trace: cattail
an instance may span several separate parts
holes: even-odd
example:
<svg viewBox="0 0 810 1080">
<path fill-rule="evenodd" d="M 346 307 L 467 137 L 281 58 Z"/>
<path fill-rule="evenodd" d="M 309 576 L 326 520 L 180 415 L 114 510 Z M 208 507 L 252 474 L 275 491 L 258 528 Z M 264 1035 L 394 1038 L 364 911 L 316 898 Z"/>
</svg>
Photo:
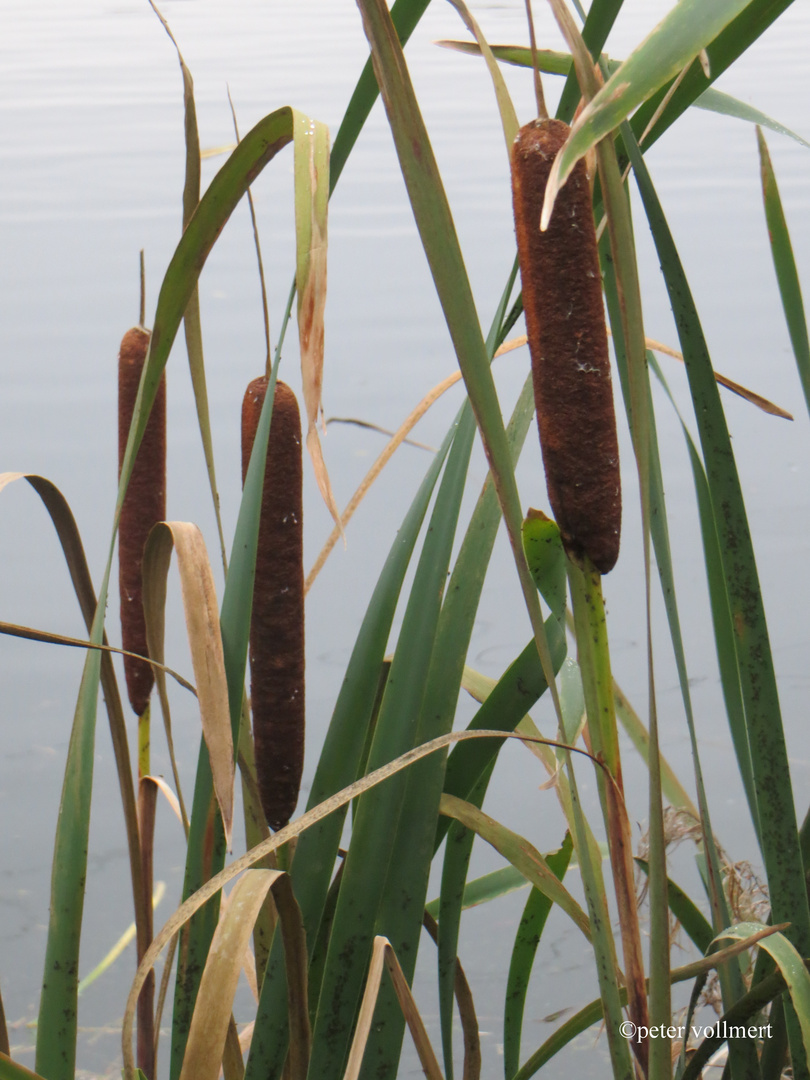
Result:
<svg viewBox="0 0 810 1080">
<path fill-rule="evenodd" d="M 617 561 L 620 540 L 621 502 L 618 448 L 598 255 L 589 185 L 584 162 L 580 161 L 559 193 L 547 231 L 541 233 L 539 224 L 550 167 L 571 129 L 560 120 L 534 121 L 520 129 L 513 148 L 512 165 L 513 200 L 525 316 L 532 364 L 535 402 L 549 498 L 567 552 L 575 558 L 588 556 L 600 573 L 607 573 Z"/>
<path fill-rule="evenodd" d="M 297 803 L 303 767 L 305 707 L 304 682 L 305 653 L 302 500 L 302 449 L 300 416 L 295 396 L 287 385 L 277 381 L 268 444 L 260 521 L 250 636 L 251 695 L 257 776 L 264 814 L 271 828 L 280 829 L 290 820 Z M 265 376 L 250 382 L 242 406 L 242 470 L 244 482 L 268 382 Z"/>
<path fill-rule="evenodd" d="M 166 464 L 166 394 L 164 377 L 161 381 L 135 462 L 122 509 L 119 530 L 119 574 L 122 640 L 124 650 L 148 657 L 142 593 L 142 565 L 145 542 L 153 525 L 165 518 Z M 119 477 L 150 335 L 143 327 L 134 327 L 123 336 L 119 357 Z M 152 667 L 144 661 L 125 655 L 124 662 L 128 695 L 133 710 L 140 717 L 146 710 L 154 680 Z"/>
</svg>

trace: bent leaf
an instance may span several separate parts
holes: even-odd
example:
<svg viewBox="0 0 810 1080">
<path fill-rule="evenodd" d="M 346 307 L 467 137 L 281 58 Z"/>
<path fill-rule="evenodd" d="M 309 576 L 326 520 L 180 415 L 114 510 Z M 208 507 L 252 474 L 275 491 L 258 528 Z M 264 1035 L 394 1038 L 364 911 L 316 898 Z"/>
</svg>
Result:
<svg viewBox="0 0 810 1080">
<path fill-rule="evenodd" d="M 243 959 L 256 919 L 270 887 L 280 871 L 251 869 L 239 879 L 231 892 L 225 912 L 215 932 L 199 991 L 190 1030 L 180 1080 L 218 1080 L 236 987 L 242 967 Z"/>
<path fill-rule="evenodd" d="M 222 817 L 226 841 L 230 845 L 233 820 L 233 797 L 234 777 L 233 744 L 223 650 L 214 583 L 203 538 L 197 526 L 182 521 L 157 524 L 152 531 L 145 550 L 143 565 L 144 587 L 144 605 L 151 625 L 161 624 L 166 594 L 166 578 L 173 547 L 177 554 L 183 604 L 195 678 L 203 731 L 210 758 L 214 788 Z"/>
<path fill-rule="evenodd" d="M 323 458 L 317 427 L 321 406 L 324 354 L 324 317 L 327 281 L 327 215 L 329 188 L 329 134 L 326 126 L 294 110 L 294 145 L 297 311 L 304 399 L 308 425 L 306 441 L 320 492 L 334 520 L 339 524 L 340 518 Z"/>
</svg>

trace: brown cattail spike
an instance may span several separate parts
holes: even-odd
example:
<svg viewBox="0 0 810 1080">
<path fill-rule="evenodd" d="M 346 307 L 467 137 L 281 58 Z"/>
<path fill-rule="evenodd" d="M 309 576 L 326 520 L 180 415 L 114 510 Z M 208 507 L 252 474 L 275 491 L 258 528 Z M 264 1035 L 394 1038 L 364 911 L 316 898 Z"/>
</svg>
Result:
<svg viewBox="0 0 810 1080">
<path fill-rule="evenodd" d="M 549 497 L 567 552 L 575 558 L 587 555 L 601 573 L 609 572 L 619 555 L 621 503 L 618 447 L 598 255 L 589 186 L 584 161 L 580 161 L 559 193 L 547 231 L 541 233 L 539 224 L 550 168 L 570 129 L 561 120 L 534 121 L 521 129 L 514 144 L 512 162 L 513 202 L 527 332 L 531 354 L 536 411 Z"/>
<path fill-rule="evenodd" d="M 119 574 L 122 638 L 124 650 L 148 656 L 142 594 L 142 562 L 145 543 L 152 526 L 165 518 L 166 466 L 166 393 L 164 376 L 161 381 L 138 453 L 122 509 L 119 530 Z M 119 356 L 119 477 L 150 335 L 143 327 L 134 327 L 123 336 Z M 125 656 L 124 661 L 128 695 L 133 710 L 139 717 L 146 709 L 154 680 L 152 668 L 148 663 Z"/>
<path fill-rule="evenodd" d="M 264 812 L 269 826 L 278 830 L 290 820 L 297 803 L 303 768 L 305 708 L 304 681 L 305 656 L 302 497 L 302 447 L 299 409 L 293 392 L 283 383 L 277 381 L 268 444 L 259 533 L 250 638 L 251 694 L 257 777 Z M 242 470 L 244 482 L 268 382 L 265 376 L 252 381 L 245 394 L 242 411 Z"/>
</svg>

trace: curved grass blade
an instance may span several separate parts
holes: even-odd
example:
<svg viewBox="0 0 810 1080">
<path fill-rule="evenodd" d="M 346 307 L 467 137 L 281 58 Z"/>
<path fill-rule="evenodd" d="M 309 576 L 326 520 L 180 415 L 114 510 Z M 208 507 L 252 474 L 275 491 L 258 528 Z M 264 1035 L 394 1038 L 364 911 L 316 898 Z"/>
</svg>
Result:
<svg viewBox="0 0 810 1080">
<path fill-rule="evenodd" d="M 243 957 L 258 914 L 273 880 L 281 872 L 256 869 L 250 869 L 238 880 L 229 897 L 228 905 L 215 933 L 201 982 L 190 1030 L 180 1080 L 218 1080 L 237 982 L 242 969 Z"/>
<path fill-rule="evenodd" d="M 123 712 L 109 656 L 93 649 L 88 654 L 76 708 L 69 746 L 55 839 L 51 881 L 51 913 L 46 950 L 44 974 L 37 1033 L 37 1068 L 55 1080 L 72 1077 L 75 1064 L 78 986 L 78 953 L 81 933 L 93 768 L 93 754 L 98 684 L 102 676 L 108 697 L 108 712 L 126 821 L 139 944 L 145 945 L 149 914 L 145 911 L 136 810 Z M 106 644 L 96 606 L 95 597 L 78 529 L 66 500 L 51 482 L 34 474 L 0 473 L 0 491 L 11 482 L 24 477 L 39 494 L 57 530 L 83 614 L 93 637 Z"/>
<path fill-rule="evenodd" d="M 0 621 L 0 633 L 29 640 L 75 648 L 94 649 L 103 653 L 135 656 L 139 655 L 113 646 L 95 644 L 88 639 L 71 637 L 17 624 L 13 624 Z M 178 673 L 165 665 L 152 660 L 151 664 L 158 670 L 170 676 L 181 686 L 196 695 L 195 687 Z"/>
<path fill-rule="evenodd" d="M 789 334 L 807 406 L 810 411 L 810 345 L 800 283 L 789 233 L 768 149 L 760 128 L 757 126 L 757 138 L 760 158 L 762 187 L 766 219 L 775 270 Z"/>
<path fill-rule="evenodd" d="M 769 953 L 777 965 L 791 996 L 801 1028 L 806 1062 L 810 1057 L 810 977 L 804 960 L 791 942 L 781 933 L 775 932 L 760 939 L 760 948 Z M 716 936 L 718 941 L 728 938 L 737 939 L 747 939 L 763 930 L 777 930 L 781 927 L 764 927 L 761 923 L 747 922 L 738 924 Z"/>
<path fill-rule="evenodd" d="M 695 107 L 742 120 L 758 126 L 768 128 L 776 133 L 790 138 L 806 148 L 810 149 L 810 142 L 772 118 L 750 105 L 721 91 L 709 88 L 693 102 Z"/>
<path fill-rule="evenodd" d="M 513 832 L 469 803 L 448 795 L 442 795 L 441 813 L 463 824 L 491 845 L 526 877 L 530 882 L 553 902 L 559 905 L 588 940 L 591 941 L 591 927 L 587 916 L 580 906 L 562 884 L 541 854 L 526 840 Z"/>
<path fill-rule="evenodd" d="M 790 138 L 806 148 L 810 148 L 810 142 L 778 121 L 743 101 L 710 86 L 686 104 L 680 111 L 691 106 L 761 126 Z M 559 75 L 570 75 L 573 65 L 571 54 L 539 49 L 538 54 L 539 70 L 544 73 Z M 531 50 L 522 46 L 500 45 L 491 45 L 490 49 L 495 59 L 515 66 L 532 68 Z M 438 40 L 435 45 L 470 55 L 481 56 L 481 51 L 477 43 L 453 40 Z M 661 130 L 655 127 L 655 136 L 644 140 L 645 150 L 677 118 L 673 115 Z M 607 59 L 606 70 L 612 75 L 621 65 L 621 61 Z M 695 70 L 705 78 L 702 68 L 696 67 L 687 72 L 686 80 Z M 640 133 L 645 129 L 633 120 L 633 128 Z M 566 111 L 563 115 L 561 106 L 560 119 L 571 119 Z M 716 64 L 712 62 L 712 70 L 714 77 Z M 639 113 L 647 109 L 643 106 Z"/>
<path fill-rule="evenodd" d="M 569 53 L 539 49 L 537 55 L 539 70 L 545 74 L 568 75 L 572 68 L 572 59 Z M 512 65 L 531 68 L 533 63 L 530 49 L 523 46 L 501 45 L 491 45 L 490 49 L 495 59 Z M 469 55 L 481 56 L 482 52 L 479 44 L 463 40 L 450 40 L 444 39 L 433 42 L 438 46 Z"/>
<path fill-rule="evenodd" d="M 135 919 L 139 937 L 139 949 L 147 944 L 144 931 L 148 918 L 146 898 L 142 886 L 137 814 L 125 719 L 114 669 L 108 656 L 101 660 L 100 675 L 109 724 L 125 821 Z M 39 495 L 49 514 L 58 536 L 87 629 L 91 630 L 96 609 L 96 598 L 79 531 L 68 503 L 57 487 L 44 477 L 34 474 L 6 473 L 0 475 L 0 492 L 10 482 L 24 478 Z M 109 648 L 105 634 L 100 643 Z"/>
<path fill-rule="evenodd" d="M 785 937 L 776 931 L 785 929 L 783 924 L 778 927 L 767 927 L 770 934 L 759 939 L 761 948 L 769 953 L 777 962 L 778 969 L 752 986 L 751 990 L 723 1015 L 714 1027 L 715 1035 L 706 1037 L 696 1051 L 683 1073 L 683 1080 L 691 1080 L 702 1075 L 701 1070 L 712 1055 L 729 1037 L 729 1029 L 745 1032 L 745 1021 L 754 1017 L 783 990 L 787 989 L 800 1024 L 805 1048 L 804 1056 L 793 1059 L 794 1071 L 803 1071 L 807 1059 L 810 1024 L 809 998 L 810 980 L 806 964 Z M 761 923 L 743 923 L 719 934 L 717 940 L 727 937 L 743 937 L 750 941 L 748 935 L 761 933 Z M 754 1030 L 765 1028 L 772 1039 L 779 1027 L 779 1022 L 773 1023 L 774 1011 L 772 1007 L 768 1025 L 754 1025 Z"/>
</svg>

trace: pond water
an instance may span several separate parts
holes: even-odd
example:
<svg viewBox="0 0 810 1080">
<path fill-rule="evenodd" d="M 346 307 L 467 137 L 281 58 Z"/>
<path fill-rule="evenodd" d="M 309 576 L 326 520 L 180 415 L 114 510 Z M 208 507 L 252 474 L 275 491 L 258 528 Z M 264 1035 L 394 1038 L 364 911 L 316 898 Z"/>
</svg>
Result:
<svg viewBox="0 0 810 1080">
<path fill-rule="evenodd" d="M 148 314 L 179 234 L 183 166 L 182 89 L 175 51 L 145 0 L 0 0 L 0 233 L 0 470 L 40 473 L 60 487 L 75 513 L 96 582 L 104 564 L 116 482 L 115 358 L 122 332 L 138 319 L 138 251 L 145 248 Z M 801 816 L 808 802 L 807 651 L 808 424 L 767 248 L 754 131 L 749 124 L 694 110 L 650 152 L 649 162 L 693 287 L 717 369 L 795 412 L 794 424 L 767 417 L 736 397 L 724 396 L 759 558 Z M 330 208 L 330 265 L 324 404 L 327 416 L 356 418 L 391 429 L 456 365 L 403 187 L 384 113 L 378 104 L 345 171 Z M 47 923 L 51 847 L 71 720 L 83 659 L 80 652 L 3 637 L 0 641 L 0 817 L 0 982 L 15 1055 L 29 1066 Z M 163 8 L 194 77 L 202 145 L 213 150 L 233 141 L 227 86 L 243 132 L 270 110 L 288 103 L 328 123 L 334 135 L 368 49 L 353 2 L 166 0 Z M 434 3 L 408 47 L 407 56 L 458 228 L 482 323 L 487 326 L 515 255 L 508 170 L 491 88 L 481 62 L 436 48 L 434 39 L 466 36 L 451 5 Z M 386 552 L 428 462 L 425 449 L 401 448 L 348 529 L 346 549 L 336 548 L 308 599 L 308 783 L 361 616 Z M 752 833 L 731 758 L 711 635 L 689 467 L 676 417 L 658 394 L 658 416 L 681 612 L 716 831 L 734 859 L 756 859 Z M 263 367 L 265 345 L 248 207 L 240 205 L 209 260 L 200 283 L 209 394 L 226 535 L 232 533 L 239 499 L 238 418 L 243 388 Z M 0 504 L 0 619 L 78 637 L 85 633 L 55 535 L 33 490 L 19 482 L 4 490 Z M 82 971 L 91 969 L 130 920 L 126 851 L 108 734 L 100 712 Z M 718 85 L 807 137 L 809 8 L 796 5 Z M 624 437 L 625 519 L 622 559 L 606 584 L 615 675 L 642 711 L 645 698 L 643 588 L 630 448 Z M 214 561 L 217 545 L 185 357 L 179 344 L 170 361 L 169 518 L 199 523 Z M 521 896 L 470 917 L 462 951 L 481 1015 L 487 1076 L 497 1071 L 502 982 Z M 487 584 L 468 662 L 496 677 L 523 647 L 530 632 L 502 537 Z M 277 333 L 293 270 L 291 151 L 267 168 L 254 190 L 270 294 L 271 333 Z M 562 836 L 561 817 L 528 755 L 513 746 L 504 751 L 487 809 L 549 850 Z M 560 919 L 531 1003 L 527 1051 L 552 1030 L 541 1018 L 592 997 L 591 962 Z M 120 1015 L 133 967 L 132 950 L 85 994 L 80 1066 L 90 1074 L 115 1073 Z M 801 273 L 810 267 L 808 151 L 785 137 L 768 135 Z M 346 503 L 381 448 L 383 436 L 360 426 L 333 424 L 324 451 L 339 505 Z M 665 751 L 691 791 L 687 733 L 661 610 L 656 610 L 659 703 Z M 677 344 L 655 256 L 638 215 L 647 334 Z M 183 850 L 179 825 L 161 809 L 155 872 L 169 887 L 156 921 L 161 924 L 181 886 Z M 525 41 L 523 0 L 471 5 L 491 42 Z M 629 0 L 608 46 L 613 56 L 624 56 L 669 5 Z M 199 725 L 189 699 L 176 695 L 174 719 L 183 778 L 191 791 Z M 311 565 L 331 527 L 310 475 L 306 495 L 306 561 Z M 545 505 L 537 440 L 530 434 L 518 476 L 525 505 Z M 415 435 L 437 446 L 462 397 L 457 388 L 431 410 Z M 507 412 L 527 371 L 524 349 L 501 361 L 496 378 Z M 174 583 L 167 660 L 184 673 L 191 671 Z M 643 830 L 646 798 L 644 769 L 628 763 L 631 815 Z M 506 70 L 522 122 L 533 116 L 532 88 L 524 71 Z M 682 368 L 663 361 L 677 401 L 691 417 Z M 286 345 L 281 377 L 299 387 L 295 333 Z M 435 1007 L 428 962 L 417 980 L 427 1014 Z M 549 13 L 538 11 L 541 42 L 560 47 Z M 470 472 L 470 500 L 486 475 L 480 453 Z M 590 1042 L 574 1052 L 578 1067 L 600 1058 Z M 479 873 L 498 864 L 484 849 L 475 856 Z M 157 738 L 153 770 L 169 773 Z M 116 640 L 117 597 L 111 598 L 108 623 Z M 204 161 L 204 183 L 224 159 Z"/>
</svg>

